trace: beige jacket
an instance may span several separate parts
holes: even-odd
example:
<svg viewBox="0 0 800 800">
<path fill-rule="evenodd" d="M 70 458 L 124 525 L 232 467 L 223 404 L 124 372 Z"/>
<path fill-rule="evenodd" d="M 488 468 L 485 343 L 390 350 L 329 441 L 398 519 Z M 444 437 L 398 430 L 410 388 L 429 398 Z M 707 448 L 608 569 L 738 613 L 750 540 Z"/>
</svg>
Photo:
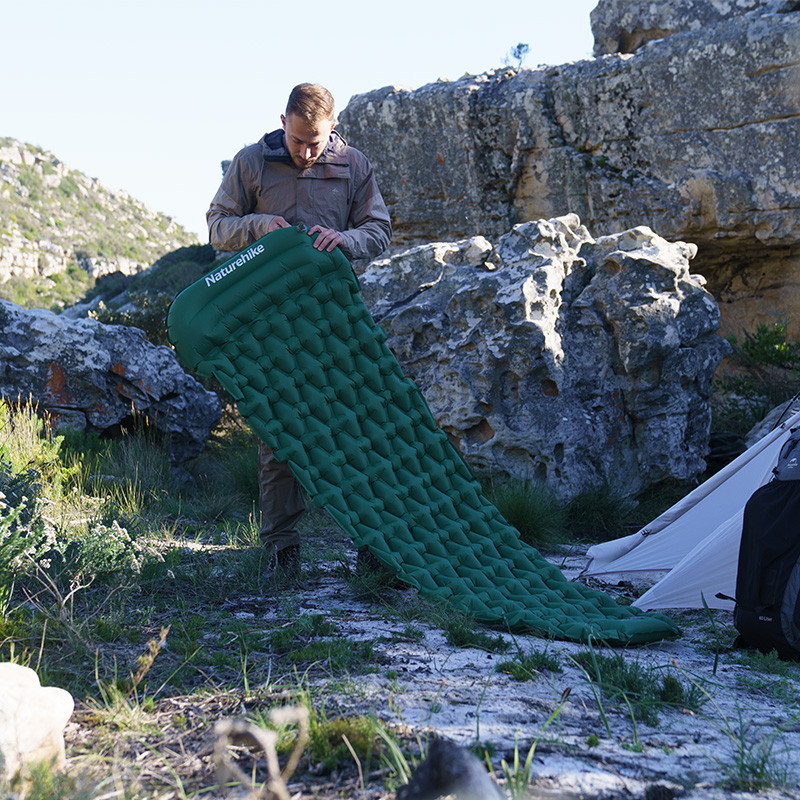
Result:
<svg viewBox="0 0 800 800">
<path fill-rule="evenodd" d="M 325 151 L 310 168 L 302 170 L 295 166 L 285 148 L 283 130 L 277 130 L 264 136 L 260 141 L 241 150 L 233 159 L 207 213 L 210 244 L 225 251 L 238 251 L 265 235 L 273 216 L 282 216 L 292 225 L 303 223 L 310 227 L 318 224 L 338 231 L 343 237 L 342 250 L 349 259 L 375 258 L 389 245 L 392 230 L 389 215 L 368 160 L 360 151 L 348 146 L 342 137 L 334 130 Z"/>
</svg>

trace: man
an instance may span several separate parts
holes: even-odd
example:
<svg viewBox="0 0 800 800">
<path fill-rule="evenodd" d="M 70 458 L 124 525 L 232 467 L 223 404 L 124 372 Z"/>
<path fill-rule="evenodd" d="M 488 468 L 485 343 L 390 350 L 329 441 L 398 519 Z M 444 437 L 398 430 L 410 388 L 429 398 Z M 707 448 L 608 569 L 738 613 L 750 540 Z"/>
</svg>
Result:
<svg viewBox="0 0 800 800">
<path fill-rule="evenodd" d="M 244 148 L 233 159 L 207 212 L 210 244 L 225 251 L 238 251 L 278 228 L 305 223 L 317 249 L 331 251 L 338 245 L 350 260 L 377 257 L 388 245 L 391 238 L 391 222 L 368 159 L 360 151 L 348 146 L 335 129 L 334 102 L 329 92 L 320 85 L 305 83 L 293 88 L 281 122 L 282 128 L 265 135 L 259 142 Z M 259 442 L 259 484 L 262 542 L 276 554 L 279 567 L 288 575 L 299 573 L 299 536 L 297 525 L 306 507 L 300 487 L 287 465 L 279 463 L 264 442 Z"/>
</svg>

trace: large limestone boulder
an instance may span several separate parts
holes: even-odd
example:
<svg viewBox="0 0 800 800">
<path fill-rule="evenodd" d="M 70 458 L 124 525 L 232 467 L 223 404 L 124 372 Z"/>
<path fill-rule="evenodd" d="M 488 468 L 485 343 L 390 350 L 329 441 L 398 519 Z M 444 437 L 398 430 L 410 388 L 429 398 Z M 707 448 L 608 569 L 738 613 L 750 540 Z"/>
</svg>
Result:
<svg viewBox="0 0 800 800">
<path fill-rule="evenodd" d="M 11 663 L 0 663 L 0 785 L 11 785 L 23 776 L 25 766 L 38 762 L 46 762 L 56 768 L 63 768 L 65 761 L 64 730 L 74 708 L 74 701 L 69 692 L 57 687 L 42 687 L 35 671 L 27 667 Z"/>
<path fill-rule="evenodd" d="M 63 425 L 80 430 L 107 432 L 145 419 L 159 431 L 168 436 L 172 461 L 176 464 L 199 454 L 222 413 L 219 399 L 184 371 L 170 347 L 152 345 L 140 329 L 104 324 L 92 319 L 69 319 L 42 309 L 26 310 L 15 304 L 0 300 L 0 396 L 14 401 L 31 399 Z"/>
<path fill-rule="evenodd" d="M 717 334 L 719 314 L 716 302 L 689 268 L 694 245 L 668 242 L 644 226 L 594 240 L 575 214 L 560 218 L 520 223 L 493 245 L 484 237 L 421 246 L 369 265 L 360 277 L 363 297 L 388 335 L 388 342 L 406 373 L 418 383 L 439 425 L 453 438 L 472 465 L 545 481 L 564 497 L 607 480 L 629 493 L 665 479 L 691 480 L 704 470 L 710 424 L 709 399 L 713 374 L 728 345 Z"/>
<path fill-rule="evenodd" d="M 344 135 L 372 159 L 393 220 L 396 246 L 481 235 L 497 238 L 518 222 L 576 212 L 590 229 L 613 233 L 645 225 L 668 239 L 697 243 L 695 269 L 706 277 L 728 327 L 753 329 L 758 322 L 773 323 L 777 312 L 789 320 L 791 336 L 800 337 L 800 320 L 794 312 L 800 303 L 800 20 L 800 11 L 778 13 L 768 4 L 696 29 L 687 27 L 627 54 L 618 53 L 565 65 L 532 70 L 507 69 L 430 84 L 412 91 L 391 86 L 352 98 L 340 117 Z M 647 5 L 656 14 L 661 3 L 635 3 L 637 8 Z"/>
</svg>

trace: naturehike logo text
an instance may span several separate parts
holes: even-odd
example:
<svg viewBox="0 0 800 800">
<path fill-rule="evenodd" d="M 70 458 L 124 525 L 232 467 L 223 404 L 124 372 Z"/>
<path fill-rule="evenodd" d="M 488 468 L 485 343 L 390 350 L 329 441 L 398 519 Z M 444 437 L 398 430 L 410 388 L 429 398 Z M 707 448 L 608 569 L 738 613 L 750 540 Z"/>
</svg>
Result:
<svg viewBox="0 0 800 800">
<path fill-rule="evenodd" d="M 258 244 L 243 252 L 233 261 L 227 264 L 215 273 L 205 276 L 206 285 L 210 286 L 222 278 L 235 271 L 238 266 L 241 266 L 256 256 L 264 252 L 264 244 Z"/>
</svg>

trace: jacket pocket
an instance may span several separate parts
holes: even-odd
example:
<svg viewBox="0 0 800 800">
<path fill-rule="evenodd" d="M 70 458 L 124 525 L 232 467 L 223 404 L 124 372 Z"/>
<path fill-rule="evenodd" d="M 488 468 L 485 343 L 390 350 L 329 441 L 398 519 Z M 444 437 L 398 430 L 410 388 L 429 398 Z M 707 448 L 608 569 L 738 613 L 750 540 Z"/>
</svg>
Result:
<svg viewBox="0 0 800 800">
<path fill-rule="evenodd" d="M 347 230 L 350 208 L 350 177 L 348 168 L 335 165 L 323 165 L 323 171 L 298 178 L 298 206 L 308 208 L 314 223 L 340 231 Z"/>
</svg>

